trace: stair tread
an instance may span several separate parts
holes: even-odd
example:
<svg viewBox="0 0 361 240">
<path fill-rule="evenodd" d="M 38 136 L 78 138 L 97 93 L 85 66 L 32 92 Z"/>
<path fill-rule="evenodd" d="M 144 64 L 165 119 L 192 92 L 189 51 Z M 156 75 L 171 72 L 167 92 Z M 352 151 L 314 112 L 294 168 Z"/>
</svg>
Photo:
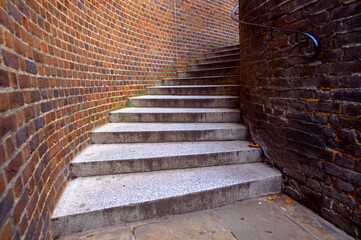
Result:
<svg viewBox="0 0 361 240">
<path fill-rule="evenodd" d="M 249 142 L 245 141 L 209 141 L 207 142 L 176 142 L 154 143 L 132 143 L 128 144 L 124 143 L 120 144 L 96 144 L 92 145 L 80 153 L 72 162 L 72 164 L 118 160 L 143 159 L 165 157 L 206 154 L 232 152 L 250 150 L 254 151 L 255 149 L 248 146 Z"/>
<path fill-rule="evenodd" d="M 129 108 L 125 108 L 113 111 L 111 114 L 124 113 L 211 113 L 209 112 L 216 113 L 221 113 L 228 112 L 226 113 L 233 112 L 239 112 L 239 110 L 227 108 L 171 108 L 141 107 L 131 107 Z"/>
<path fill-rule="evenodd" d="M 218 56 L 204 57 L 199 58 L 196 60 L 200 61 L 205 60 L 215 59 L 222 58 L 231 57 L 240 56 L 240 53 L 236 53 L 234 54 L 230 54 Z"/>
<path fill-rule="evenodd" d="M 205 96 L 187 95 L 143 95 L 145 96 L 133 97 L 128 99 L 239 99 L 239 97 L 237 96 Z"/>
<path fill-rule="evenodd" d="M 61 197 L 54 211 L 52 218 L 54 219 L 66 216 L 81 214 L 124 206 L 137 205 L 143 203 L 204 192 L 212 190 L 254 181 L 263 180 L 280 176 L 279 172 L 261 163 L 253 163 L 249 164 L 241 164 L 211 167 L 150 172 L 90 177 L 83 177 L 72 180 L 68 185 Z"/>
<path fill-rule="evenodd" d="M 228 67 L 216 68 L 200 69 L 192 70 L 188 70 L 180 71 L 177 73 L 188 73 L 197 72 L 212 71 L 220 71 L 224 70 L 235 69 L 239 68 L 239 66 L 231 66 L 233 67 Z"/>
<path fill-rule="evenodd" d="M 247 129 L 243 124 L 235 123 L 109 123 L 102 126 L 92 131 L 92 133 L 113 132 L 149 132 L 170 131 L 201 131 L 208 130 L 231 129 Z"/>
<path fill-rule="evenodd" d="M 235 74 L 233 75 L 226 75 L 214 76 L 216 75 L 210 76 L 206 76 L 190 77 L 182 77 L 168 78 L 163 79 L 165 80 L 175 80 L 192 79 L 210 79 L 225 78 L 236 77 L 240 77 L 240 75 L 239 74 Z"/>
<path fill-rule="evenodd" d="M 173 86 L 156 86 L 148 87 L 148 89 L 156 89 L 160 88 L 164 89 L 171 88 L 214 88 L 231 87 L 240 87 L 240 85 L 234 84 L 230 84 L 228 85 L 186 85 L 181 86 L 177 85 Z"/>
<path fill-rule="evenodd" d="M 225 60 L 223 61 L 218 61 L 203 63 L 196 63 L 188 65 L 190 66 L 199 66 L 210 65 L 214 64 L 227 63 L 236 63 L 240 61 L 241 60 Z"/>
</svg>

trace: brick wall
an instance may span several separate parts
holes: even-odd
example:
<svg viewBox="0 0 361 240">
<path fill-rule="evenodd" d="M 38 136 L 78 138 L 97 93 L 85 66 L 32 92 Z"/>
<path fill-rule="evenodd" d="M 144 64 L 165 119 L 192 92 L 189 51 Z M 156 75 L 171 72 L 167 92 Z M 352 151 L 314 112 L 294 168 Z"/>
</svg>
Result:
<svg viewBox="0 0 361 240">
<path fill-rule="evenodd" d="M 267 30 L 258 28 L 253 29 L 244 25 L 240 27 L 241 51 L 241 83 L 242 87 L 241 105 L 246 123 L 249 124 L 254 141 L 260 144 L 266 156 L 266 160 L 284 173 L 284 191 L 351 235 L 361 237 L 361 213 L 360 209 L 361 185 L 361 47 L 361 1 L 351 0 L 346 1 L 336 0 L 319 1 L 315 0 L 306 1 L 288 0 L 252 0 L 240 1 L 240 15 L 243 20 L 277 26 L 305 30 L 316 35 L 321 41 L 323 48 L 321 55 L 314 60 L 304 56 L 312 52 L 312 43 L 296 43 L 295 34 Z"/>
<path fill-rule="evenodd" d="M 193 59 L 195 52 L 203 52 L 213 47 L 238 43 L 238 26 L 229 19 L 229 14 L 234 5 L 233 1 L 194 1 L 178 0 L 174 1 L 156 0 L 143 1 L 133 0 L 114 1 L 84 0 L 0 0 L 0 179 L 0 239 L 34 239 L 51 238 L 50 227 L 50 215 L 58 198 L 70 177 L 69 164 L 73 157 L 90 144 L 89 131 L 107 122 L 109 111 L 125 106 L 127 97 L 145 93 L 145 87 L 157 83 L 162 77 L 174 75 L 175 70 L 184 68 L 186 63 Z"/>
</svg>

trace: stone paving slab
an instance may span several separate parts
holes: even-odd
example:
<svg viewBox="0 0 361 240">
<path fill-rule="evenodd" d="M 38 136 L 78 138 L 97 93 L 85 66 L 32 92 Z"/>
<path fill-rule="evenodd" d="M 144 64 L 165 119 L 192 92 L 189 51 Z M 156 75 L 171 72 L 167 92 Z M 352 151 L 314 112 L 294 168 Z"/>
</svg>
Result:
<svg viewBox="0 0 361 240">
<path fill-rule="evenodd" d="M 275 200 L 271 201 L 264 197 L 237 202 L 220 208 L 204 210 L 186 214 L 169 216 L 131 223 L 126 225 L 120 225 L 82 233 L 62 238 L 62 240 L 90 239 L 109 240 L 115 239 L 138 240 L 162 240 L 215 239 L 219 240 L 268 239 L 281 239 L 304 240 L 308 239 L 347 240 L 354 239 L 294 200 L 291 204 L 284 203 L 288 196 L 282 194 L 277 196 Z"/>
</svg>

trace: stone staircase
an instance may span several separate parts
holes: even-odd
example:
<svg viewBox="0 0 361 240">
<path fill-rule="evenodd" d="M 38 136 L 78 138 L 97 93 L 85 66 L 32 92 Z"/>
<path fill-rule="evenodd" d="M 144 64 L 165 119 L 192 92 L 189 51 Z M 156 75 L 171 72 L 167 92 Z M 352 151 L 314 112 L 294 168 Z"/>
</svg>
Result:
<svg viewBox="0 0 361 240">
<path fill-rule="evenodd" d="M 98 128 L 91 133 L 92 145 L 77 156 L 71 164 L 72 173 L 76 178 L 69 183 L 61 197 L 52 216 L 52 222 L 55 237 L 102 227 L 173 214 L 177 214 L 225 205 L 240 200 L 281 191 L 281 173 L 261 163 L 261 149 L 248 147 L 248 128 L 241 124 L 241 113 L 237 109 L 239 105 L 239 45 L 221 48 L 215 49 L 192 65 L 185 71 L 178 73 L 178 78 L 163 80 L 163 86 L 155 86 L 147 89 L 148 95 L 130 98 L 129 103 L 130 107 L 115 111 L 110 114 L 110 123 Z"/>
</svg>

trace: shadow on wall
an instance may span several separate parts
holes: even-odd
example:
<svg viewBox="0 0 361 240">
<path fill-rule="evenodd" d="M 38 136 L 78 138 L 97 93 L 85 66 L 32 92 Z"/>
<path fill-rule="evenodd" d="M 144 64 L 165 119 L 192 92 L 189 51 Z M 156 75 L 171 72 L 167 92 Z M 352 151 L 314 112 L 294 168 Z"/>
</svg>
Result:
<svg viewBox="0 0 361 240">
<path fill-rule="evenodd" d="M 361 34 L 361 1 L 342 2 L 336 1 L 257 1 L 241 1 L 240 10 L 241 19 L 252 22 L 307 31 L 317 36 L 322 44 L 323 50 L 317 58 L 304 57 L 313 50 L 311 42 L 297 43 L 295 34 L 257 29 L 258 34 L 254 34 L 251 27 L 240 25 L 241 59 L 241 86 L 241 105 L 246 123 L 249 124 L 253 140 L 260 144 L 266 155 L 266 160 L 284 173 L 284 191 L 354 237 L 360 237 L 361 215 L 360 209 L 361 183 L 361 70 L 360 38 Z"/>
</svg>

